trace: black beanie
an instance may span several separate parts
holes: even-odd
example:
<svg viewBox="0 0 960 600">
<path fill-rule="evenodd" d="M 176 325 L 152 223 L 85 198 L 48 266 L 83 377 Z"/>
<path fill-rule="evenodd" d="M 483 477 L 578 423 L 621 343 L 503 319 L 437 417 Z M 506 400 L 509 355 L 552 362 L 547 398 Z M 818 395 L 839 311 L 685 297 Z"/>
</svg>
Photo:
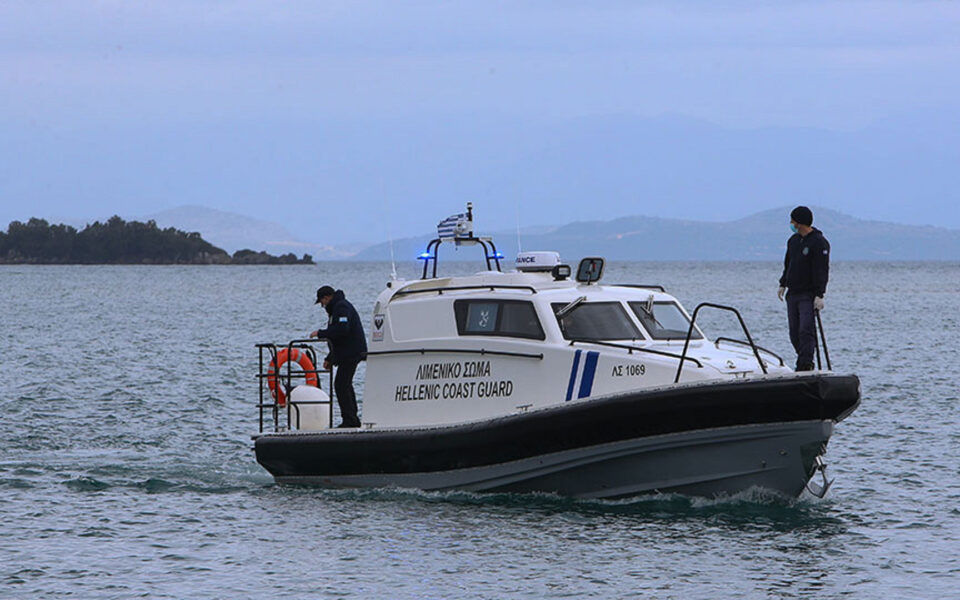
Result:
<svg viewBox="0 0 960 600">
<path fill-rule="evenodd" d="M 791 212 L 790 216 L 792 220 L 799 224 L 807 226 L 812 226 L 813 220 L 813 215 L 811 210 L 805 206 L 798 206 Z"/>
</svg>

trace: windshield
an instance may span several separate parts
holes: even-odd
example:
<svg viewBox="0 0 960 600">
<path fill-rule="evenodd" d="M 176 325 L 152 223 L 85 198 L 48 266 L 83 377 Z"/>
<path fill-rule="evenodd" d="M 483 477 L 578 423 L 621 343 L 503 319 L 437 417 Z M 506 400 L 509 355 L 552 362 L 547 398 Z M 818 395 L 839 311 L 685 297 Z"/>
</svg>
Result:
<svg viewBox="0 0 960 600">
<path fill-rule="evenodd" d="M 643 339 L 642 335 L 619 302 L 597 302 L 579 304 L 571 310 L 563 317 L 557 319 L 565 339 L 596 340 L 626 340 Z M 553 303 L 552 308 L 555 313 L 566 305 L 566 303 Z"/>
<path fill-rule="evenodd" d="M 677 304 L 673 302 L 652 302 L 651 310 L 647 312 L 648 302 L 629 302 L 630 307 L 654 340 L 665 340 L 678 339 L 685 340 L 689 329 L 690 323 Z M 692 340 L 703 339 L 700 334 L 695 328 L 690 336 Z"/>
</svg>

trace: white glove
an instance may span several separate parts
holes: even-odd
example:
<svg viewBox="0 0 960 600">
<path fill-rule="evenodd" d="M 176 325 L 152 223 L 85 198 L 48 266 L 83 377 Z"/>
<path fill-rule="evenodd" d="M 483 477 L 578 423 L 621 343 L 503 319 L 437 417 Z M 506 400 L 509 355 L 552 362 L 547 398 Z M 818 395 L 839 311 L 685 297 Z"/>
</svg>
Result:
<svg viewBox="0 0 960 600">
<path fill-rule="evenodd" d="M 823 297 L 815 297 L 813 303 L 814 309 L 817 311 L 822 311 L 825 305 Z"/>
<path fill-rule="evenodd" d="M 779 300 L 782 301 L 784 300 L 784 296 L 787 288 L 782 286 L 778 289 L 777 295 Z"/>
</svg>

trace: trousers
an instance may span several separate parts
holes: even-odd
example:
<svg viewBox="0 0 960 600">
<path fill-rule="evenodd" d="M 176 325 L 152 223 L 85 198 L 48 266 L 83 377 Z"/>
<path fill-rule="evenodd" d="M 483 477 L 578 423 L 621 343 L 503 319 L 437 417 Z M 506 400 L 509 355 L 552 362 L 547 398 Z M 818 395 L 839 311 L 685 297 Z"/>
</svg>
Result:
<svg viewBox="0 0 960 600">
<path fill-rule="evenodd" d="M 361 423 L 358 417 L 358 410 L 355 393 L 353 385 L 353 378 L 359 361 L 345 362 L 338 365 L 334 379 L 334 387 L 341 414 L 343 427 L 360 427 Z"/>
<path fill-rule="evenodd" d="M 812 370 L 814 362 L 814 354 L 816 347 L 816 337 L 814 311 L 813 304 L 814 296 L 812 292 L 802 292 L 792 293 L 788 292 L 786 298 L 788 317 L 790 340 L 797 354 L 797 370 L 808 368 Z"/>
</svg>

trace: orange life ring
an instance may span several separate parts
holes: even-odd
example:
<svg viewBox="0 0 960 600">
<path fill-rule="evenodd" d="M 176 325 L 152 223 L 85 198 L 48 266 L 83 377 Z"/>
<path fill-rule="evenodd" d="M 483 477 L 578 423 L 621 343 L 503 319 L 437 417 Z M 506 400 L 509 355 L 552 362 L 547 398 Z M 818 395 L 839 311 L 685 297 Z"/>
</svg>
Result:
<svg viewBox="0 0 960 600">
<path fill-rule="evenodd" d="M 315 368 L 306 351 L 295 349 L 282 348 L 278 351 L 275 359 L 270 362 L 267 373 L 267 380 L 269 389 L 278 406 L 282 407 L 286 406 L 286 394 L 282 386 L 278 385 L 276 374 L 283 365 L 290 360 L 296 361 L 305 373 L 305 384 L 318 387 L 318 377 Z"/>
</svg>

